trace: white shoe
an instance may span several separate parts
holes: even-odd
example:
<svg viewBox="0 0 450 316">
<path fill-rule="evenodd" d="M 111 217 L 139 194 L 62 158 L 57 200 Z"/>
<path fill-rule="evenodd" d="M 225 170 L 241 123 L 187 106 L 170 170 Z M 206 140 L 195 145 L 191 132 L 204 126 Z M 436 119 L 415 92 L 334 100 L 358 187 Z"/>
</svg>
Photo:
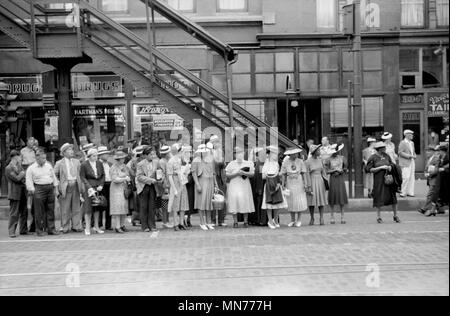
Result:
<svg viewBox="0 0 450 316">
<path fill-rule="evenodd" d="M 209 230 L 214 230 L 215 229 L 213 224 L 208 224 L 206 225 Z"/>
<path fill-rule="evenodd" d="M 217 225 L 213 224 L 210 224 L 210 226 L 215 227 Z"/>
<path fill-rule="evenodd" d="M 268 223 L 268 227 L 271 229 L 275 229 L 276 228 L 272 220 L 269 220 Z"/>
<path fill-rule="evenodd" d="M 292 227 L 297 224 L 294 222 L 290 222 L 288 225 L 288 227 Z"/>
<path fill-rule="evenodd" d="M 170 224 L 163 224 L 163 227 L 170 229 L 175 227 L 173 225 L 169 223 Z"/>
<path fill-rule="evenodd" d="M 274 220 L 274 224 L 276 228 L 280 228 L 280 224 L 275 222 Z"/>
<path fill-rule="evenodd" d="M 297 221 L 295 224 L 296 227 L 301 227 L 302 225 L 301 221 Z"/>
<path fill-rule="evenodd" d="M 200 225 L 200 228 L 205 231 L 209 230 L 207 229 L 209 228 L 205 225 Z"/>
<path fill-rule="evenodd" d="M 104 231 L 103 230 L 94 228 L 94 231 L 99 234 L 104 234 Z"/>
<path fill-rule="evenodd" d="M 86 236 L 90 236 L 91 234 L 91 232 L 85 229 L 85 234 Z"/>
</svg>

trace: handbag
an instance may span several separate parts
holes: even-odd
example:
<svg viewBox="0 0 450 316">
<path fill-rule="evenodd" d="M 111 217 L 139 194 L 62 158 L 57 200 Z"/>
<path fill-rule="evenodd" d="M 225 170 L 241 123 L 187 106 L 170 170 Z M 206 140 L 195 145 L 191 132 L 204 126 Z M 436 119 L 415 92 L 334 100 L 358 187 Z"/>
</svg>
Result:
<svg viewBox="0 0 450 316">
<path fill-rule="evenodd" d="M 327 191 L 330 189 L 329 184 L 328 178 L 327 180 L 322 174 L 322 178 L 324 182 L 325 188 Z"/>
<path fill-rule="evenodd" d="M 393 184 L 394 183 L 394 179 L 392 175 L 390 174 L 385 174 L 384 177 L 384 181 L 385 185 L 389 186 Z"/>
<path fill-rule="evenodd" d="M 97 192 L 92 196 L 91 197 L 91 206 L 93 207 L 106 208 L 107 206 L 107 202 L 106 197 Z"/>
<path fill-rule="evenodd" d="M 130 199 L 132 197 L 133 191 L 133 186 L 131 182 L 128 182 L 125 187 L 124 190 L 124 195 L 125 199 Z"/>
</svg>

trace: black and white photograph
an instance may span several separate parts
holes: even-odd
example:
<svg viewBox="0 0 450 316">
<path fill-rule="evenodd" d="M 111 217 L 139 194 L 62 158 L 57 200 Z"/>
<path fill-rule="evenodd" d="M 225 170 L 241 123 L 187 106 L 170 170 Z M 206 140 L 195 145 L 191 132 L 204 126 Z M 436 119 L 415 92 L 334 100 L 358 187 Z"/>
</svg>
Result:
<svg viewBox="0 0 450 316">
<path fill-rule="evenodd" d="M 0 0 L 0 296 L 144 296 L 171 300 L 164 303 L 166 311 L 205 314 L 246 311 L 278 313 L 295 296 L 449 296 L 449 0 Z"/>
</svg>

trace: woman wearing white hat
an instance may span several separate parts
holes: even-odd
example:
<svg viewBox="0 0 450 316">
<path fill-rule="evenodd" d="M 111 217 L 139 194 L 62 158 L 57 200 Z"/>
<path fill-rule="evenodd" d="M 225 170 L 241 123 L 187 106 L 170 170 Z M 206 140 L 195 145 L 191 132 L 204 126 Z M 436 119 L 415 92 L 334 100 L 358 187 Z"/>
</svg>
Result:
<svg viewBox="0 0 450 316">
<path fill-rule="evenodd" d="M 373 174 L 369 172 L 365 172 L 365 169 L 368 161 L 371 156 L 377 152 L 374 148 L 376 142 L 376 138 L 368 137 L 367 141 L 368 145 L 368 147 L 363 150 L 363 164 L 364 182 L 364 186 L 368 191 L 368 197 L 372 199 L 373 179 Z"/>
<path fill-rule="evenodd" d="M 280 228 L 279 219 L 279 213 L 281 209 L 287 209 L 288 207 L 287 201 L 282 193 L 282 183 L 279 174 L 280 168 L 278 162 L 278 157 L 279 149 L 274 146 L 269 146 L 266 150 L 268 157 L 262 169 L 262 178 L 266 180 L 262 204 L 262 209 L 266 209 L 268 220 L 268 225 L 270 229 Z"/>
<path fill-rule="evenodd" d="M 298 157 L 302 150 L 299 148 L 292 148 L 284 153 L 288 158 L 284 160 L 281 168 L 281 172 L 283 185 L 290 193 L 287 197 L 288 209 L 291 215 L 291 222 L 287 225 L 290 227 L 301 227 L 301 212 L 307 211 L 308 209 L 307 197 L 306 192 L 310 190 L 308 176 L 305 163 Z"/>
<path fill-rule="evenodd" d="M 334 212 L 334 208 L 337 204 L 340 208 L 341 216 L 341 224 L 345 224 L 344 213 L 344 206 L 348 204 L 348 198 L 345 185 L 345 174 L 347 170 L 347 160 L 340 153 L 344 147 L 344 143 L 336 147 L 336 149 L 331 152 L 331 157 L 325 161 L 324 165 L 326 171 L 330 176 L 329 184 L 328 203 L 331 209 L 331 224 L 335 224 Z"/>
<path fill-rule="evenodd" d="M 312 145 L 310 150 L 311 156 L 306 162 L 307 172 L 309 173 L 311 189 L 311 193 L 307 195 L 309 208 L 311 219 L 309 224 L 310 226 L 314 225 L 314 214 L 316 206 L 319 210 L 320 218 L 320 225 L 325 225 L 323 216 L 324 208 L 327 204 L 325 182 L 326 174 L 324 169 L 323 162 L 320 157 L 321 154 L 319 148 L 320 150 L 321 145 Z"/>
<path fill-rule="evenodd" d="M 110 202 L 111 206 L 110 211 L 112 218 L 113 225 L 116 233 L 123 233 L 126 231 L 125 226 L 125 219 L 128 212 L 128 200 L 124 193 L 126 188 L 131 181 L 129 168 L 124 163 L 127 156 L 123 151 L 117 151 L 114 156 L 114 163 L 110 170 L 111 179 L 110 196 Z"/>
<path fill-rule="evenodd" d="M 377 153 L 371 156 L 366 167 L 366 171 L 374 174 L 373 201 L 373 205 L 377 210 L 377 222 L 381 224 L 383 221 L 381 217 L 381 207 L 391 205 L 394 214 L 393 218 L 395 222 L 400 223 L 400 220 L 397 213 L 397 196 L 396 198 L 397 187 L 393 184 L 388 184 L 385 177 L 395 166 L 392 162 L 390 156 L 386 154 L 386 148 L 384 142 L 377 142 L 375 146 Z"/>
<path fill-rule="evenodd" d="M 386 154 L 388 154 L 390 156 L 392 163 L 396 164 L 397 160 L 398 160 L 398 156 L 396 153 L 395 145 L 392 141 L 393 134 L 392 136 L 392 134 L 388 132 L 384 132 L 381 138 L 382 138 L 386 147 Z"/>
<path fill-rule="evenodd" d="M 196 153 L 199 155 L 193 159 L 192 166 L 192 174 L 196 185 L 195 204 L 195 208 L 199 210 L 200 220 L 200 228 L 203 230 L 214 230 L 214 228 L 211 224 L 211 212 L 214 210 L 212 202 L 214 193 L 214 188 L 216 187 L 216 183 L 214 165 L 214 161 L 212 155 L 211 150 L 207 149 L 206 145 L 202 144 L 198 146 Z"/>
</svg>

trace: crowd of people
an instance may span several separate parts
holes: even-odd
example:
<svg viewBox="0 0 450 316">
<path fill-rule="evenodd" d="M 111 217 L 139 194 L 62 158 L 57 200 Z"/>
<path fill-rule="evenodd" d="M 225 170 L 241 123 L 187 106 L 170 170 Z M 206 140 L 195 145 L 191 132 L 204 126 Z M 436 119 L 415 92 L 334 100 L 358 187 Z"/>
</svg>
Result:
<svg viewBox="0 0 450 316">
<path fill-rule="evenodd" d="M 161 220 L 163 228 L 179 231 L 191 228 L 191 217 L 198 212 L 200 229 L 208 231 L 218 226 L 228 226 L 225 220 L 228 213 L 233 217 L 233 227 L 256 225 L 276 229 L 280 227 L 280 212 L 286 210 L 290 213 L 289 227 L 302 227 L 302 214 L 309 211 L 309 225 L 315 225 L 316 208 L 319 215 L 319 225 L 325 225 L 325 209 L 330 209 L 330 224 L 336 224 L 335 211 L 339 212 L 341 224 L 346 224 L 345 207 L 348 203 L 346 184 L 347 160 L 342 153 L 345 144 L 331 144 L 326 136 L 319 145 L 309 141 L 306 147 L 296 146 L 282 151 L 277 147 L 234 148 L 234 159 L 226 164 L 220 138 L 213 134 L 208 141 L 194 148 L 180 141 L 168 147 L 163 141 L 154 146 L 138 141 L 128 153 L 121 147 L 111 150 L 104 146 L 85 144 L 77 156 L 71 143 L 63 144 L 60 149 L 61 158 L 53 165 L 48 161 L 46 152 L 31 137 L 21 151 L 11 150 L 9 164 L 6 169 L 10 204 L 9 237 L 16 237 L 17 225 L 21 236 L 35 232 L 37 236 L 65 234 L 75 231 L 87 235 L 104 233 L 108 230 L 121 234 L 127 232 L 127 216 L 131 215 L 131 225 L 140 227 L 145 233 L 158 231 L 157 222 Z M 382 223 L 381 207 L 391 205 L 395 222 L 400 223 L 397 206 L 397 196 L 414 196 L 414 166 L 415 154 L 412 131 L 406 129 L 397 153 L 390 133 L 383 134 L 381 142 L 371 137 L 367 139 L 369 146 L 363 152 L 365 179 L 365 185 L 376 209 L 378 223 Z M 448 142 L 433 147 L 434 153 L 427 163 L 426 170 L 430 188 L 426 203 L 420 212 L 428 216 L 437 215 L 440 205 L 449 203 L 443 192 L 448 184 Z M 55 214 L 60 215 L 60 228 L 56 229 Z M 33 218 L 30 226 L 26 225 L 29 211 Z"/>
</svg>

